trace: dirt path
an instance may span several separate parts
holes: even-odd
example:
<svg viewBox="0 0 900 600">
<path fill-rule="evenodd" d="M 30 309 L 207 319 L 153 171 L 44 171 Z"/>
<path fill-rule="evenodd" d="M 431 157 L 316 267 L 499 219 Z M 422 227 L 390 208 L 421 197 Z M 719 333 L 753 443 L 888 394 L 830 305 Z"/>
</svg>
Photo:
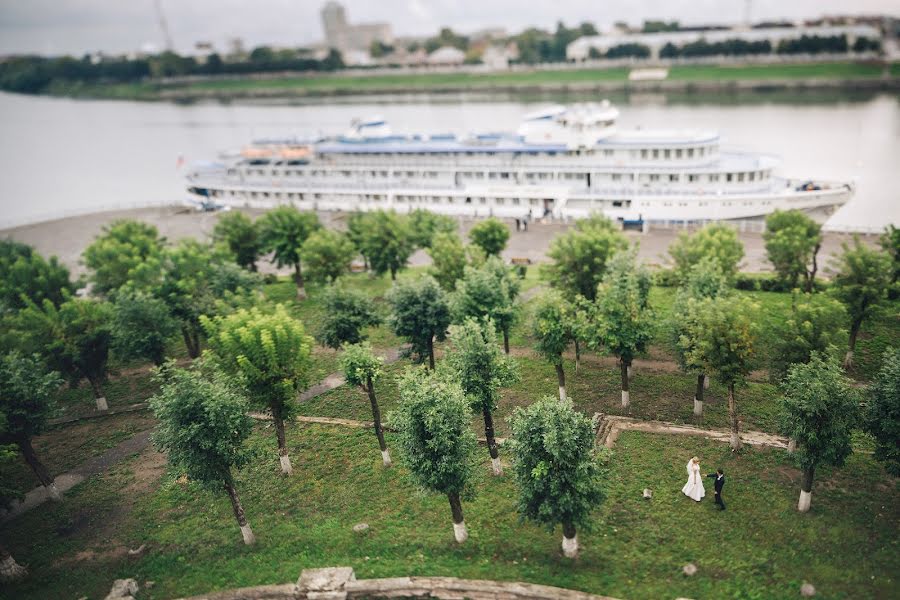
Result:
<svg viewBox="0 0 900 600">
<path fill-rule="evenodd" d="M 731 434 L 730 430 L 715 429 L 704 429 L 689 425 L 683 425 L 659 421 L 644 421 L 628 417 L 614 416 L 601 416 L 598 432 L 598 441 L 602 442 L 608 449 L 613 447 L 621 431 L 639 431 L 648 433 L 701 436 L 711 440 L 729 443 Z M 789 439 L 757 431 L 748 430 L 740 432 L 741 441 L 745 444 L 787 449 Z"/>
</svg>

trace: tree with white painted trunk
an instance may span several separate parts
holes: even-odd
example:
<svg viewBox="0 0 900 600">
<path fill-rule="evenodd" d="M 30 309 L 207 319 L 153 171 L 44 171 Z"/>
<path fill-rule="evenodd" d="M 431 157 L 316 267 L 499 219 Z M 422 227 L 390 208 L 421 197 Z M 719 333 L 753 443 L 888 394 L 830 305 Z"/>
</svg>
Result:
<svg viewBox="0 0 900 600">
<path fill-rule="evenodd" d="M 690 268 L 685 282 L 676 294 L 670 326 L 674 341 L 673 348 L 677 363 L 681 369 L 698 377 L 694 398 L 693 414 L 701 417 L 703 413 L 704 392 L 707 382 L 707 378 L 701 364 L 695 364 L 689 358 L 691 350 L 696 346 L 696 340 L 691 335 L 691 331 L 696 331 L 696 327 L 691 327 L 691 322 L 700 316 L 689 308 L 689 301 L 705 298 L 714 298 L 731 293 L 731 289 L 718 261 L 710 257 L 705 257 Z"/>
<path fill-rule="evenodd" d="M 639 354 L 646 351 L 652 336 L 654 325 L 654 316 L 648 302 L 651 277 L 646 268 L 637 264 L 636 248 L 616 253 L 607 266 L 607 271 L 598 289 L 597 299 L 593 306 L 591 346 L 597 349 L 601 349 L 617 357 L 621 373 L 622 407 L 627 409 L 630 403 L 629 370 L 634 358 Z"/>
<path fill-rule="evenodd" d="M 48 299 L 39 306 L 31 302 L 16 315 L 14 326 L 19 336 L 22 349 L 40 354 L 47 365 L 75 385 L 83 379 L 88 381 L 94 394 L 97 410 L 103 411 L 109 409 L 102 384 L 107 380 L 109 352 L 112 341 L 112 307 L 108 302 L 90 299 L 70 298 L 57 307 Z"/>
<path fill-rule="evenodd" d="M 869 399 L 866 409 L 865 418 L 866 429 L 875 438 L 875 458 L 883 462 L 888 472 L 896 476 L 900 476 L 900 416 L 900 351 L 889 347 L 883 354 L 881 367 L 869 387 L 868 393 Z"/>
<path fill-rule="evenodd" d="M 389 422 L 397 432 L 396 439 L 401 461 L 408 468 L 414 483 L 423 489 L 446 495 L 450 503 L 455 540 L 462 544 L 468 537 L 460 498 L 470 492 L 470 481 L 474 468 L 473 461 L 477 441 L 471 429 L 469 407 L 462 389 L 457 382 L 449 380 L 444 374 L 419 368 L 408 369 L 399 382 L 399 404 L 390 415 Z"/>
<path fill-rule="evenodd" d="M 492 413 L 496 408 L 500 396 L 499 389 L 510 385 L 519 379 L 517 364 L 500 350 L 494 325 L 489 319 L 479 321 L 469 317 L 460 325 L 451 325 L 449 332 L 450 346 L 447 351 L 444 364 L 452 371 L 449 376 L 459 381 L 472 410 L 476 414 L 481 413 L 484 419 L 485 435 L 490 456 L 494 475 L 502 475 L 502 469 L 494 429 Z"/>
<path fill-rule="evenodd" d="M 237 376 L 254 404 L 270 412 L 275 425 L 281 469 L 285 475 L 291 475 L 292 469 L 285 438 L 284 423 L 295 415 L 297 395 L 308 385 L 313 339 L 305 333 L 303 322 L 290 316 L 283 305 L 278 304 L 273 312 L 266 314 L 256 308 L 239 310 L 232 314 L 213 318 L 202 317 L 201 322 L 207 333 L 210 348 L 217 362 L 225 372 Z"/>
<path fill-rule="evenodd" d="M 169 463 L 184 472 L 190 481 L 212 491 L 225 491 L 229 498 L 245 544 L 250 545 L 255 542 L 255 537 L 246 517 L 235 487 L 233 472 L 248 462 L 250 456 L 243 446 L 253 427 L 253 421 L 248 413 L 250 406 L 244 392 L 223 373 L 204 365 L 204 371 L 177 369 L 173 361 L 157 370 L 157 379 L 161 385 L 160 391 L 148 402 L 160 424 L 153 436 L 154 445 L 167 454 Z"/>
<path fill-rule="evenodd" d="M 885 252 L 879 251 L 861 242 L 858 237 L 854 236 L 853 245 L 843 242 L 842 252 L 829 267 L 832 272 L 832 289 L 834 294 L 846 307 L 849 318 L 850 332 L 848 349 L 844 359 L 844 368 L 849 369 L 853 364 L 853 356 L 859 332 L 863 323 L 872 313 L 876 306 L 886 298 L 893 272 L 892 258 Z"/>
<path fill-rule="evenodd" d="M 566 390 L 566 382 L 563 361 L 563 354 L 576 337 L 575 310 L 573 306 L 567 302 L 559 292 L 554 290 L 546 293 L 540 298 L 534 311 L 533 322 L 533 332 L 535 340 L 535 350 L 546 360 L 554 366 L 557 374 L 560 400 L 564 401 L 567 397 Z"/>
<path fill-rule="evenodd" d="M 513 466 L 519 494 L 518 510 L 526 518 L 553 530 L 558 524 L 563 526 L 562 550 L 566 557 L 575 558 L 578 552 L 577 529 L 589 529 L 591 525 L 591 514 L 604 500 L 603 482 L 604 474 L 603 458 L 597 454 L 594 445 L 594 432 L 591 420 L 574 409 L 571 400 L 560 401 L 549 396 L 527 407 L 517 408 L 509 420 L 513 432 L 510 442 L 513 458 Z"/>
<path fill-rule="evenodd" d="M 384 466 L 389 468 L 392 463 L 387 445 L 385 441 L 380 410 L 375 393 L 374 383 L 383 375 L 383 367 L 384 359 L 375 355 L 367 342 L 345 346 L 341 359 L 341 364 L 347 383 L 360 388 L 367 394 L 371 405 L 374 428 L 381 452 Z"/>
<path fill-rule="evenodd" d="M 741 447 L 738 414 L 735 395 L 736 384 L 743 383 L 755 365 L 758 330 L 758 306 L 743 296 L 725 295 L 714 298 L 689 299 L 686 310 L 695 316 L 687 323 L 685 334 L 692 342 L 685 352 L 685 359 L 704 373 L 711 374 L 728 387 L 729 418 L 731 425 L 731 448 L 738 451 Z"/>
<path fill-rule="evenodd" d="M 457 282 L 455 292 L 452 297 L 452 308 L 454 323 L 462 323 L 468 316 L 480 320 L 486 318 L 491 319 L 498 331 L 502 334 L 505 354 L 509 354 L 509 333 L 519 316 L 520 312 L 517 300 L 521 285 L 518 278 L 502 260 L 495 256 L 489 256 L 481 266 L 475 267 L 466 267 L 464 277 Z"/>
<path fill-rule="evenodd" d="M 309 236 L 321 227 L 317 214 L 313 212 L 303 212 L 292 206 L 281 206 L 265 213 L 256 223 L 258 230 L 262 251 L 272 253 L 272 262 L 280 268 L 286 266 L 292 267 L 294 271 L 293 277 L 297 290 L 297 299 L 301 300 L 306 298 L 301 261 L 301 248 Z"/>
<path fill-rule="evenodd" d="M 796 449 L 792 456 L 797 465 L 802 469 L 801 491 L 798 506 L 799 512 L 807 512 L 810 507 L 814 474 L 817 467 L 823 464 L 842 466 L 852 451 L 851 432 L 859 423 L 860 396 L 852 382 L 843 372 L 836 358 L 814 353 L 809 363 L 792 365 L 783 383 L 784 396 L 781 400 L 779 424 L 782 433 L 796 441 Z"/>
</svg>

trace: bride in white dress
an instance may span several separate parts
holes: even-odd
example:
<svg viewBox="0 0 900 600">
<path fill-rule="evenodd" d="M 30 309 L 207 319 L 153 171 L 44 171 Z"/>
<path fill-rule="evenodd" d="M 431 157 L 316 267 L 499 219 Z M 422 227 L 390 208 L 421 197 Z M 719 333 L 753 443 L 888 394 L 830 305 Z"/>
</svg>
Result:
<svg viewBox="0 0 900 600">
<path fill-rule="evenodd" d="M 705 490 L 703 485 L 702 476 L 700 475 L 699 458 L 695 456 L 687 463 L 688 480 L 682 489 L 683 493 L 690 498 L 698 502 L 705 496 Z"/>
</svg>

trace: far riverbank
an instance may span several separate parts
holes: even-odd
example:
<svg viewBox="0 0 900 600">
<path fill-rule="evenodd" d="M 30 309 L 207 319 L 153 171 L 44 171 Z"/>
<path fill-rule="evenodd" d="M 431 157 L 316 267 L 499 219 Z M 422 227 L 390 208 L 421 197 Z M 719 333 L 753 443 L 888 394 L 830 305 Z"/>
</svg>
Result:
<svg viewBox="0 0 900 600">
<path fill-rule="evenodd" d="M 890 92 L 900 91 L 900 63 L 856 62 L 835 63 L 704 65 L 673 66 L 664 81 L 629 81 L 630 67 L 566 69 L 541 69 L 487 72 L 461 71 L 371 74 L 350 71 L 326 75 L 307 73 L 287 73 L 234 77 L 202 77 L 167 80 L 149 80 L 126 84 L 83 84 L 73 83 L 50 85 L 49 94 L 84 98 L 187 102 L 206 100 L 277 99 L 369 96 L 390 94 L 403 95 L 479 93 L 509 93 L 536 94 L 552 92 L 610 94 L 619 93 L 691 93 L 704 94 L 800 91 L 804 90 Z"/>
<path fill-rule="evenodd" d="M 104 212 L 72 217 L 0 230 L 0 238 L 9 238 L 32 245 L 44 256 L 56 255 L 77 276 L 85 272 L 80 262 L 80 255 L 107 224 L 119 219 L 133 219 L 155 225 L 162 236 L 173 242 L 186 238 L 209 240 L 221 213 L 200 213 L 178 206 Z M 569 224 L 556 222 L 532 222 L 527 232 L 517 232 L 509 221 L 511 236 L 503 258 L 527 258 L 535 263 L 546 262 L 546 253 L 553 238 L 568 229 Z M 624 232 L 630 241 L 639 244 L 639 258 L 652 267 L 668 267 L 668 247 L 676 239 L 680 229 L 651 229 L 646 233 L 631 231 Z M 767 261 L 762 237 L 759 232 L 738 231 L 746 252 L 740 269 L 747 272 L 772 272 L 771 266 Z M 831 255 L 839 252 L 842 243 L 852 238 L 850 234 L 823 232 L 823 243 L 819 255 L 820 272 L 824 272 Z M 333 212 L 320 212 L 319 217 L 325 226 L 340 229 L 344 228 L 346 214 Z M 430 265 L 429 255 L 420 250 L 415 253 L 410 261 L 412 265 Z M 460 234 L 465 237 L 474 220 L 461 218 L 459 228 Z M 266 260 L 260 260 L 259 265 L 262 272 L 275 272 Z M 241 210 L 255 219 L 264 212 L 260 210 Z M 861 238 L 873 244 L 878 239 L 873 234 Z"/>
</svg>

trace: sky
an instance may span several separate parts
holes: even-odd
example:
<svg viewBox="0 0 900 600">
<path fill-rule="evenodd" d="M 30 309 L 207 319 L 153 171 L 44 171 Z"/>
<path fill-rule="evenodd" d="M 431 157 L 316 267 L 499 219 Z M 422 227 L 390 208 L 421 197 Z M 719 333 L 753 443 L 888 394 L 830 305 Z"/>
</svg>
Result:
<svg viewBox="0 0 900 600">
<path fill-rule="evenodd" d="M 315 43 L 324 39 L 319 12 L 325 0 L 0 0 L 0 53 L 80 54 L 93 51 L 120 53 L 151 47 L 161 48 L 165 45 L 154 4 L 161 4 L 177 51 L 190 51 L 196 41 L 210 41 L 220 50 L 225 50 L 228 38 L 241 37 L 248 48 L 263 44 L 296 47 Z M 678 20 L 683 24 L 735 23 L 742 22 L 747 0 L 342 0 L 350 22 L 386 21 L 392 24 L 395 35 L 428 36 L 444 25 L 464 33 L 488 27 L 502 27 L 513 33 L 530 26 L 553 28 L 560 19 L 569 26 L 589 20 L 601 28 L 622 20 L 636 26 L 646 19 Z M 830 14 L 889 14 L 900 17 L 900 0 L 750 0 L 750 14 L 753 21 L 780 19 L 794 20 Z"/>
</svg>

